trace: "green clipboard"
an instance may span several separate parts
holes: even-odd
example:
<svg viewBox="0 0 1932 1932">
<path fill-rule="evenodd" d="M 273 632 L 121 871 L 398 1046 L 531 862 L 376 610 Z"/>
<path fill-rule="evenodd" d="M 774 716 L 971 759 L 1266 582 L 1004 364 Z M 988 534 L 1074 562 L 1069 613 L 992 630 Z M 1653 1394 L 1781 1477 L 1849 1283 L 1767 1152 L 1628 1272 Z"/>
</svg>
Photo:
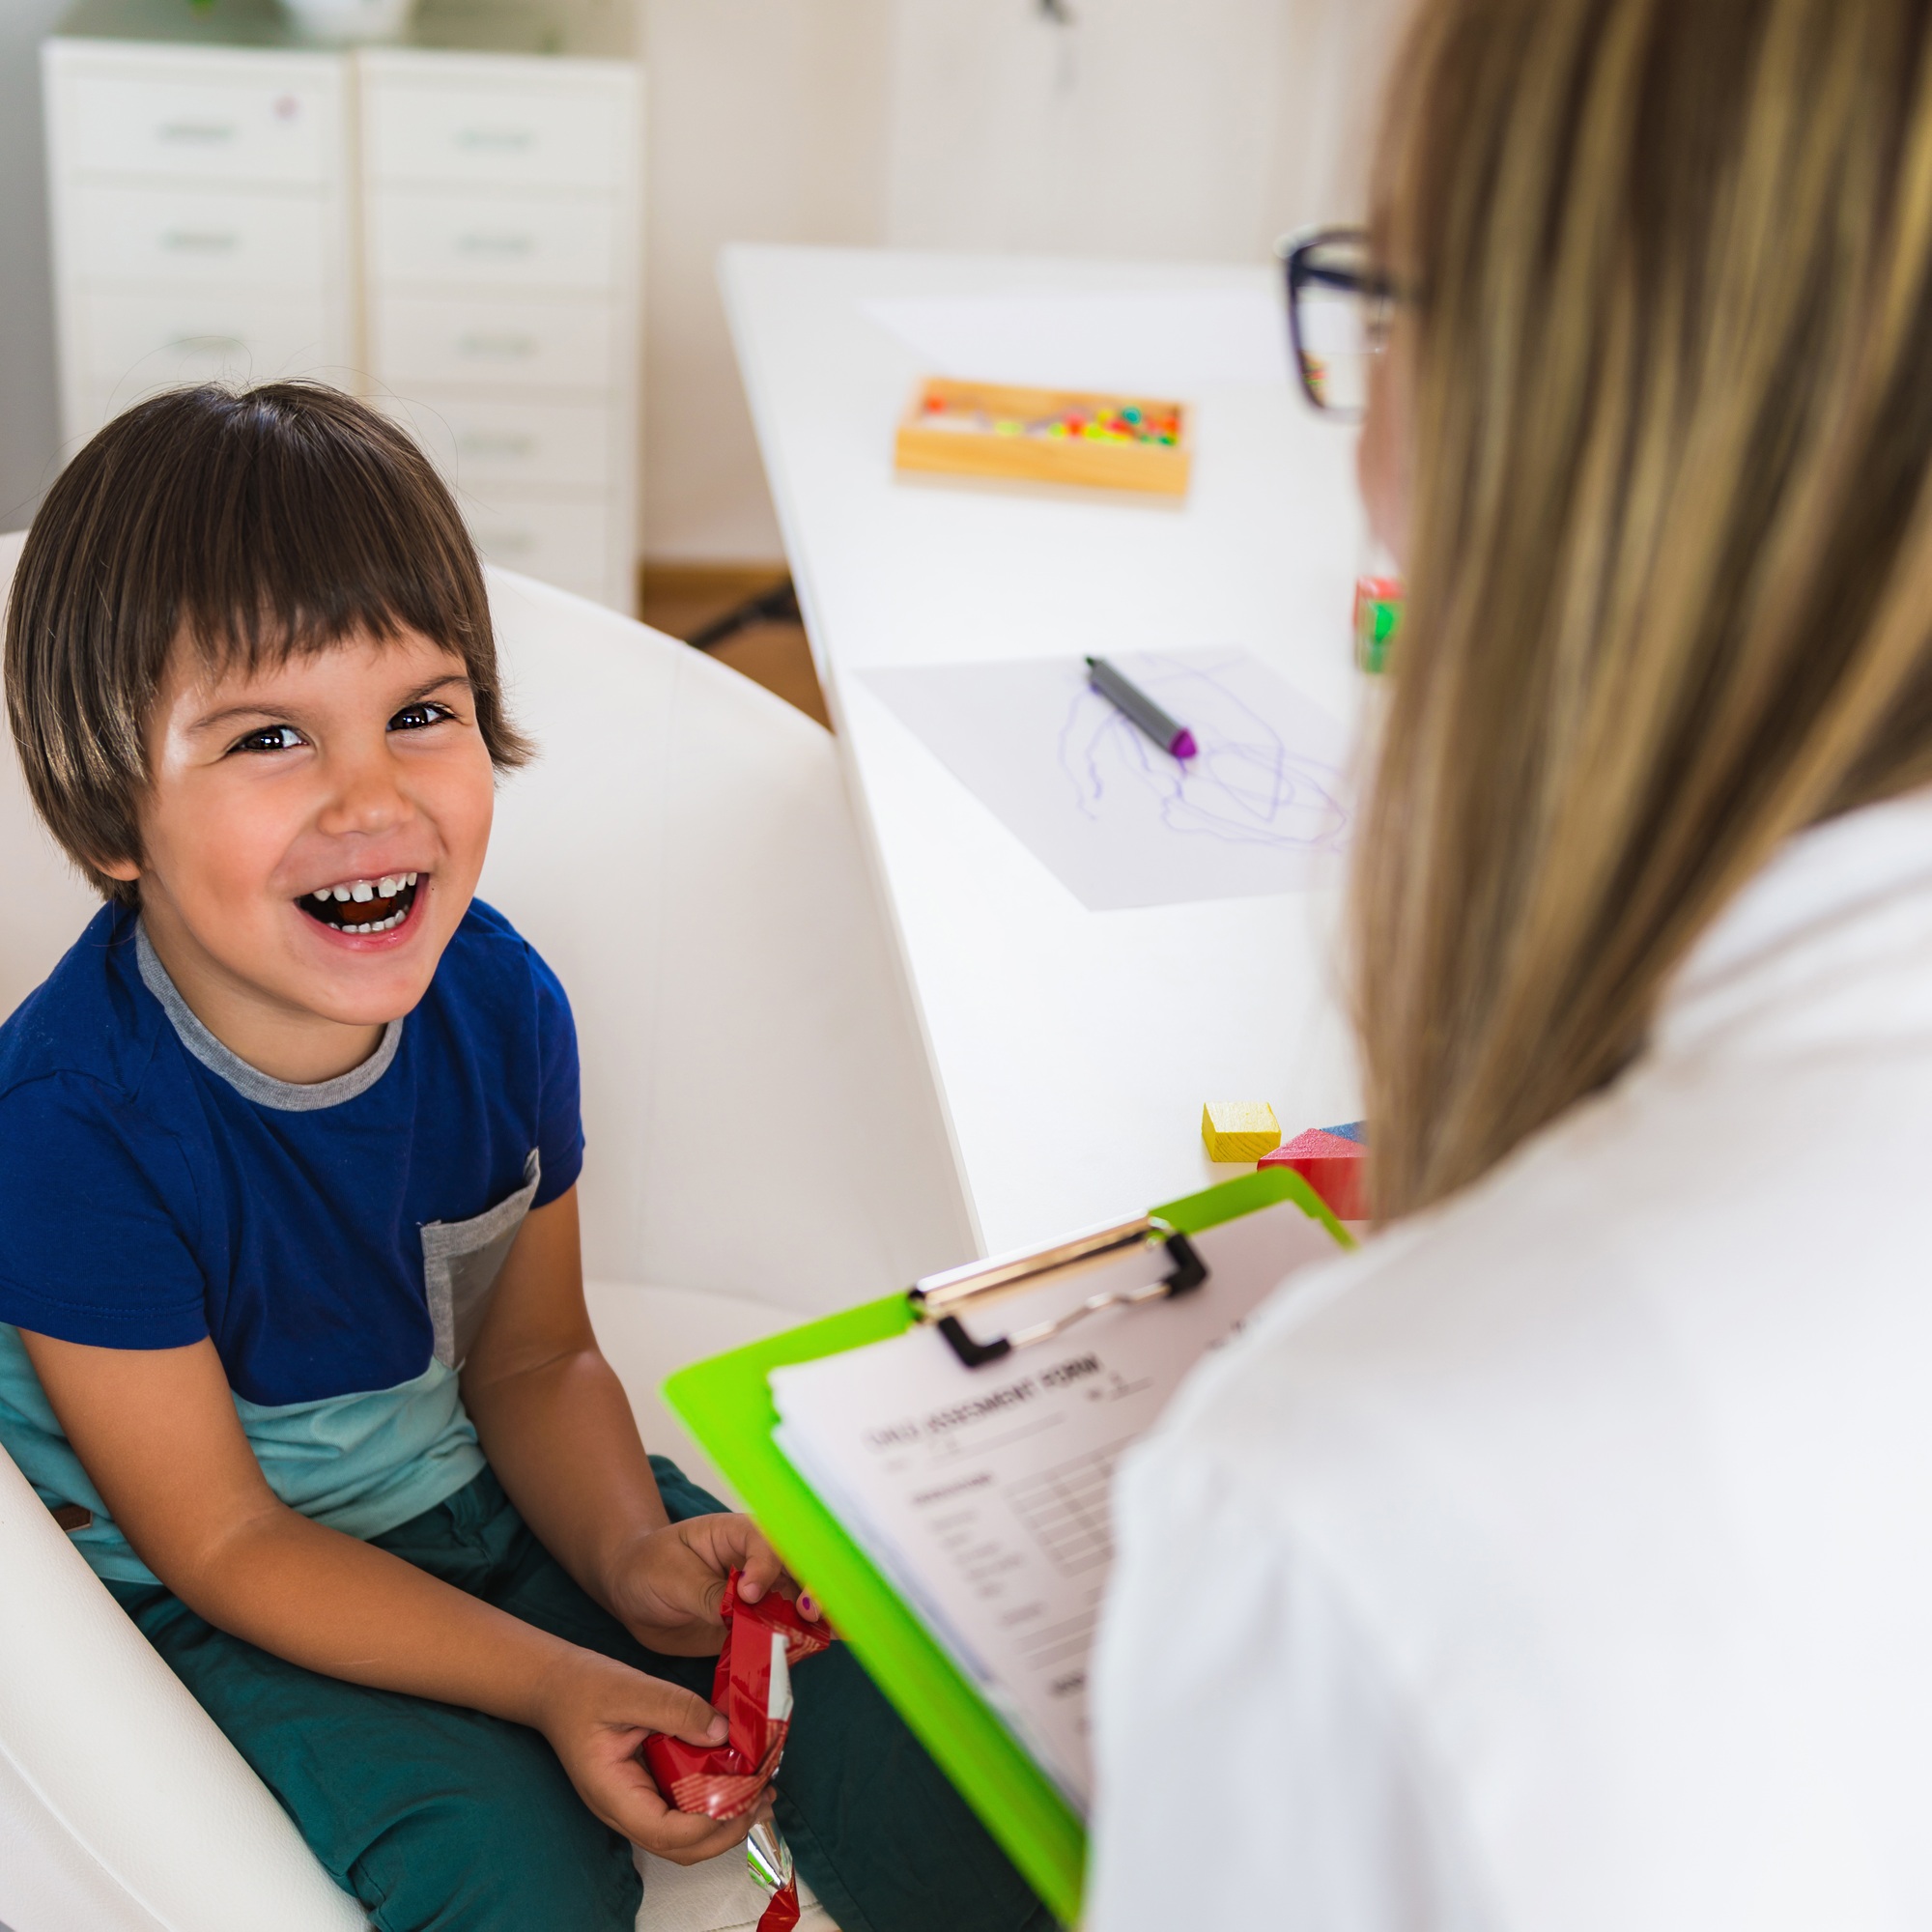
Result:
<svg viewBox="0 0 1932 1932">
<path fill-rule="evenodd" d="M 866 1347 L 905 1333 L 917 1321 L 909 1295 L 899 1292 L 676 1372 L 664 1384 L 665 1398 L 731 1482 L 793 1572 L 804 1577 L 862 1663 L 1054 1915 L 1070 1926 L 1080 1914 L 1086 1829 L 1059 1791 L 777 1447 L 772 1435 L 778 1421 L 767 1378 L 771 1370 Z M 1182 1236 L 1194 1235 L 1261 1209 L 1291 1201 L 1324 1225 L 1343 1247 L 1352 1239 L 1304 1179 L 1291 1170 L 1272 1167 L 1154 1208 L 1152 1216 Z"/>
</svg>

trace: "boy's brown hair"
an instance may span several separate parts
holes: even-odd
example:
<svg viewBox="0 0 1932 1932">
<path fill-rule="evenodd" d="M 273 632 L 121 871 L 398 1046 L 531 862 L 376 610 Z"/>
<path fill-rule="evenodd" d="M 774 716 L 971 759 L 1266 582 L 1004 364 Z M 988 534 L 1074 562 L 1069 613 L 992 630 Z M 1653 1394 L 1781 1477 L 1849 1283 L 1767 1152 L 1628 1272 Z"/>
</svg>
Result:
<svg viewBox="0 0 1932 1932">
<path fill-rule="evenodd" d="M 412 629 L 461 657 L 473 688 L 478 728 L 498 770 L 523 764 L 532 750 L 505 715 L 486 592 L 478 561 L 454 501 L 424 455 L 404 432 L 351 396 L 320 384 L 275 382 L 240 392 L 213 384 L 164 393 L 140 404 L 103 428 L 66 468 L 36 516 L 19 559 L 6 619 L 5 678 L 9 716 L 31 797 L 53 836 L 103 897 L 132 904 L 139 889 L 100 872 L 99 863 L 140 859 L 137 802 L 149 780 L 144 732 L 178 642 L 194 651 L 212 675 L 323 651 L 358 633 L 387 639 Z"/>
</svg>

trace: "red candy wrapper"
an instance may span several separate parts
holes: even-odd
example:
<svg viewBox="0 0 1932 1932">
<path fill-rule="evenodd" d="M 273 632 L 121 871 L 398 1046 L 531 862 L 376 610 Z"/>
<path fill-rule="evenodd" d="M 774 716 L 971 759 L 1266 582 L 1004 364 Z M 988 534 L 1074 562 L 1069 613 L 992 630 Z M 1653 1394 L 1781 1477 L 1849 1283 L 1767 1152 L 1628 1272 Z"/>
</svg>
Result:
<svg viewBox="0 0 1932 1932">
<path fill-rule="evenodd" d="M 665 1798 L 678 1809 L 729 1821 L 755 1805 L 778 1770 L 793 1709 L 789 1667 L 830 1646 L 832 1635 L 823 1626 L 805 1622 L 793 1604 L 772 1592 L 756 1604 L 745 1604 L 738 1596 L 739 1572 L 731 1573 L 720 1612 L 726 1625 L 726 1639 L 718 1661 L 711 1701 L 728 1719 L 727 1742 L 718 1747 L 695 1746 L 660 1733 L 647 1737 L 642 1747 L 646 1765 Z M 768 1834 L 776 1850 L 753 1861 L 754 1868 L 776 1880 L 779 1889 L 759 1922 L 758 1932 L 789 1932 L 800 1916 L 788 1854 L 775 1833 Z"/>
</svg>

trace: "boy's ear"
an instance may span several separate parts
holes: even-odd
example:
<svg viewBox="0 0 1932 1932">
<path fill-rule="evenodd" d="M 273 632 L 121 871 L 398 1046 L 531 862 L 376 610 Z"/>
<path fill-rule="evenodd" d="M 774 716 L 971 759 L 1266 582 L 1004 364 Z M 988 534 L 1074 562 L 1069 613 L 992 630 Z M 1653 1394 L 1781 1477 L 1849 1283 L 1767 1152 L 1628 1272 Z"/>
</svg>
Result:
<svg viewBox="0 0 1932 1932">
<path fill-rule="evenodd" d="M 130 859 L 121 859 L 109 860 L 97 858 L 92 861 L 94 869 L 102 875 L 120 882 L 131 884 L 139 880 L 142 871 L 138 862 Z"/>
</svg>

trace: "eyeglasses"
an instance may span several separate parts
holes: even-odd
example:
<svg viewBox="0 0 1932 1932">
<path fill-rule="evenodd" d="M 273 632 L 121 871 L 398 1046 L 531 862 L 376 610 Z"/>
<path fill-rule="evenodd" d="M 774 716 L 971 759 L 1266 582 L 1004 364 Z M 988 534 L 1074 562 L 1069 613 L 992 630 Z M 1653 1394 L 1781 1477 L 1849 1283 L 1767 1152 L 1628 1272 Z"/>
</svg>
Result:
<svg viewBox="0 0 1932 1932">
<path fill-rule="evenodd" d="M 1345 421 L 1359 420 L 1366 407 L 1371 365 L 1386 345 L 1397 294 L 1394 282 L 1373 263 L 1368 233 L 1362 229 L 1332 227 L 1288 235 L 1275 245 L 1285 270 L 1291 339 L 1303 390 L 1312 404 L 1323 413 Z"/>
</svg>

